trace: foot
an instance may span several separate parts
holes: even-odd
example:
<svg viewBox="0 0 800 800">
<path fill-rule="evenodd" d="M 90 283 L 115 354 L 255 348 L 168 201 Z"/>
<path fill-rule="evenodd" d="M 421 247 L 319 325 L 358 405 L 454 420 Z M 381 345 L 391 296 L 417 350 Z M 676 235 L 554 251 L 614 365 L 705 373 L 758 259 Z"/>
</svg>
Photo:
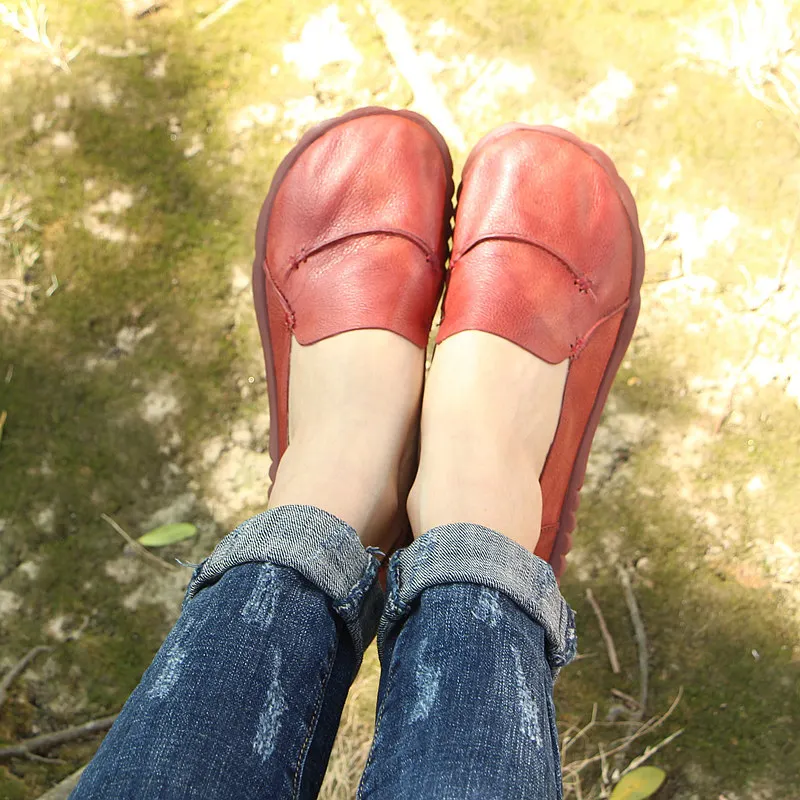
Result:
<svg viewBox="0 0 800 800">
<path fill-rule="evenodd" d="M 568 362 L 551 365 L 501 337 L 477 331 L 465 331 L 451 337 L 438 346 L 425 390 L 421 425 L 422 445 L 418 475 L 408 501 L 408 512 L 415 537 L 438 525 L 459 522 L 479 524 L 502 533 L 533 552 L 538 541 L 542 511 L 542 499 L 538 481 L 558 424 Z"/>
<path fill-rule="evenodd" d="M 296 345 L 292 351 L 289 402 L 289 444 L 279 464 L 269 505 L 306 504 L 319 507 L 345 521 L 358 532 L 364 544 L 388 552 L 395 543 L 405 519 L 403 504 L 414 476 L 417 448 L 417 436 L 425 351 L 390 331 L 365 330 L 346 333 L 306 347 Z"/>
<path fill-rule="evenodd" d="M 444 140 L 428 121 L 412 112 L 369 108 L 357 110 L 310 130 L 283 161 L 277 171 L 259 217 L 254 266 L 254 299 L 264 352 L 271 413 L 270 447 L 273 483 L 269 506 L 309 503 L 350 523 L 367 546 L 376 546 L 388 553 L 399 539 L 409 535 L 404 501 L 416 467 L 418 422 L 425 349 L 442 286 L 452 210 L 452 163 Z"/>
<path fill-rule="evenodd" d="M 490 133 L 473 151 L 463 169 L 449 278 L 438 341 L 440 345 L 473 330 L 497 336 L 531 357 L 514 364 L 494 352 L 482 358 L 484 379 L 498 384 L 487 391 L 495 404 L 482 411 L 473 433 L 483 437 L 482 480 L 491 481 L 506 507 L 486 516 L 499 518 L 512 529 L 522 522 L 529 526 L 528 539 L 535 539 L 535 553 L 550 563 L 557 577 L 564 571 L 590 447 L 607 395 L 631 338 L 639 310 L 639 293 L 644 267 L 644 253 L 633 197 L 606 154 L 562 130 L 511 124 Z M 524 447 L 533 448 L 526 462 L 538 469 L 525 469 Z M 526 480 L 534 499 L 523 503 Z M 481 492 L 478 480 L 471 481 L 470 491 Z M 473 405 L 470 395 L 462 395 L 461 404 Z M 541 503 L 541 526 L 534 524 L 538 508 Z M 558 407 L 558 424 L 550 415 Z M 542 470 L 541 458 L 549 450 Z M 511 467 L 496 463 L 506 459 Z"/>
</svg>

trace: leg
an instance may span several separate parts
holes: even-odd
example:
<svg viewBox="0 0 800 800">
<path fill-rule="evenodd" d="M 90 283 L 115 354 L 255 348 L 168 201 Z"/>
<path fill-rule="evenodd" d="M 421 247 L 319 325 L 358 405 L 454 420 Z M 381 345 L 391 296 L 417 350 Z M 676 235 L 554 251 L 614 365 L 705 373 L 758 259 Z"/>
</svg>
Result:
<svg viewBox="0 0 800 800">
<path fill-rule="evenodd" d="M 376 583 L 378 561 L 364 547 L 388 548 L 396 534 L 399 503 L 411 481 L 410 463 L 421 391 L 424 353 L 420 348 L 387 331 L 357 331 L 293 350 L 290 418 L 293 436 L 280 464 L 268 511 L 245 524 L 221 542 L 191 581 L 183 614 L 76 789 L 75 798 L 103 797 L 171 800 L 204 796 L 297 798 L 314 797 L 320 786 L 345 698 L 366 646 L 374 635 L 383 595 Z"/>
<path fill-rule="evenodd" d="M 357 797 L 378 800 L 401 797 L 424 797 L 433 800 L 506 800 L 520 798 L 547 800 L 561 798 L 561 779 L 552 687 L 557 670 L 573 657 L 576 645 L 572 613 L 561 597 L 549 566 L 507 538 L 482 526 L 455 524 L 432 529 L 392 558 L 386 607 L 378 635 L 382 669 L 375 737 Z"/>
<path fill-rule="evenodd" d="M 391 561 L 386 607 L 378 634 L 383 667 L 375 739 L 359 792 L 363 798 L 410 796 L 444 798 L 561 798 L 561 777 L 552 688 L 556 672 L 574 656 L 576 644 L 572 613 L 560 595 L 551 567 L 534 555 L 541 517 L 541 496 L 537 482 L 557 424 L 567 365 L 548 365 L 505 340 L 477 331 L 454 336 L 438 348 L 425 392 L 420 470 L 409 501 L 409 514 L 417 541 Z M 455 397 L 469 398 L 469 403 L 453 403 Z"/>
<path fill-rule="evenodd" d="M 571 612 L 561 597 L 554 578 L 563 571 L 590 446 L 607 394 L 631 337 L 638 313 L 645 257 L 633 197 L 604 153 L 561 130 L 511 124 L 486 135 L 464 165 L 439 345 L 424 399 L 420 469 L 408 506 L 416 543 L 393 559 L 379 638 L 384 668 L 374 745 L 360 790 L 363 797 L 420 796 L 442 798 L 559 798 L 562 792 L 551 693 L 554 673 L 574 655 L 576 642 Z"/>
<path fill-rule="evenodd" d="M 416 463 L 416 436 L 424 362 L 424 348 L 442 284 L 452 189 L 452 167 L 445 143 L 428 122 L 414 114 L 373 108 L 354 112 L 309 131 L 279 167 L 258 221 L 253 294 L 265 356 L 272 417 L 270 448 L 276 473 L 269 510 L 229 535 L 195 573 L 180 620 L 83 777 L 74 797 L 153 798 L 303 798 L 316 796 L 349 685 L 379 617 L 382 593 L 376 583 L 378 550 L 388 551 L 408 530 L 404 503 Z"/>
<path fill-rule="evenodd" d="M 81 779 L 72 797 L 153 800 L 208 797 L 241 798 L 314 798 L 322 780 L 344 700 L 381 609 L 382 593 L 375 583 L 378 565 L 349 526 L 321 510 L 307 506 L 291 506 L 265 512 L 244 524 L 220 543 L 213 555 L 198 567 L 188 589 L 183 613 Z"/>
</svg>

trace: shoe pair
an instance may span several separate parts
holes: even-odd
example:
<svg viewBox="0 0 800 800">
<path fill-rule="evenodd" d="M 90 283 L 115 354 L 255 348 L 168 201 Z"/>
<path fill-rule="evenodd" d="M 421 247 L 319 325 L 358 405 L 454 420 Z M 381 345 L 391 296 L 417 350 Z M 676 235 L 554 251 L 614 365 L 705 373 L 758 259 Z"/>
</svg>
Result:
<svg viewBox="0 0 800 800">
<path fill-rule="evenodd" d="M 631 339 L 638 315 L 645 254 L 633 197 L 607 155 L 562 129 L 509 123 L 484 137 L 469 156 L 463 171 L 450 256 L 453 183 L 452 162 L 445 140 L 427 119 L 411 112 L 365 107 L 311 129 L 278 167 L 258 221 L 253 278 L 254 301 L 265 355 L 271 418 L 271 479 L 288 444 L 288 401 L 291 341 L 308 345 L 343 332 L 361 329 L 387 329 L 425 348 L 444 284 L 446 292 L 437 344 L 462 331 L 477 330 L 503 337 L 549 363 L 570 361 L 558 427 L 540 479 L 544 514 L 536 554 L 550 563 L 558 577 L 563 572 L 591 443 L 612 382 Z"/>
</svg>

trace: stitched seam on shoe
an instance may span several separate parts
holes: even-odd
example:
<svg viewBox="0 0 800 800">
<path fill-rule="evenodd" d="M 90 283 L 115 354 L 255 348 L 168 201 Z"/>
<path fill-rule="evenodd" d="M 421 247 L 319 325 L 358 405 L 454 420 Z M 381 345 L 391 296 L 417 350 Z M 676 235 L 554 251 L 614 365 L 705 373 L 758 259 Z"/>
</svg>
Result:
<svg viewBox="0 0 800 800">
<path fill-rule="evenodd" d="M 330 247 L 334 246 L 350 239 L 382 235 L 400 237 L 405 239 L 418 247 L 423 252 L 428 263 L 432 262 L 435 253 L 422 238 L 408 231 L 392 228 L 372 229 L 351 232 L 321 243 L 301 248 L 290 260 L 290 269 L 296 269 L 309 258 Z"/>
<path fill-rule="evenodd" d="M 296 315 L 285 295 L 278 286 L 271 274 L 266 257 L 265 258 L 263 268 L 266 278 L 271 286 L 278 295 L 286 315 L 286 320 L 290 330 L 294 329 L 296 321 Z"/>
<path fill-rule="evenodd" d="M 506 233 L 488 234 L 478 237 L 459 253 L 451 257 L 451 268 L 468 253 L 480 244 L 491 241 L 507 241 L 522 244 L 526 244 L 544 251 L 560 262 L 567 270 L 573 278 L 573 281 L 582 293 L 589 293 L 596 299 L 592 286 L 591 280 L 573 265 L 562 254 L 540 241 L 514 232 L 504 232 Z"/>
<path fill-rule="evenodd" d="M 548 532 L 552 530 L 557 530 L 559 524 L 557 522 L 555 523 L 551 523 L 546 525 L 542 525 L 540 531 L 543 532 Z"/>
<path fill-rule="evenodd" d="M 630 304 L 630 298 L 597 321 L 583 336 L 577 338 L 574 343 L 570 346 L 570 352 L 569 356 L 570 360 L 576 359 L 584 349 L 598 328 L 626 309 Z"/>
</svg>

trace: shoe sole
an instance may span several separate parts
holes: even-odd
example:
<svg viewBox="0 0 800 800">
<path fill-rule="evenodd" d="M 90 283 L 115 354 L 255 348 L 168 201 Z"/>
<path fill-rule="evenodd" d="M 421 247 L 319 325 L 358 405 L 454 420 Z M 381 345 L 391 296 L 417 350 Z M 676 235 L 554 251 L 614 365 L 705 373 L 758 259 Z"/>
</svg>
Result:
<svg viewBox="0 0 800 800">
<path fill-rule="evenodd" d="M 576 513 L 580 503 L 580 493 L 584 480 L 592 442 L 613 382 L 632 338 L 640 310 L 640 291 L 644 276 L 645 258 L 643 241 L 638 222 L 638 214 L 634 198 L 628 186 L 619 175 L 611 159 L 600 149 L 583 141 L 570 132 L 551 126 L 531 126 L 518 123 L 510 123 L 492 131 L 479 142 L 465 164 L 464 172 L 483 147 L 501 137 L 516 131 L 530 131 L 555 137 L 576 146 L 593 159 L 609 176 L 628 217 L 633 245 L 633 266 L 629 291 L 630 302 L 622 318 L 614 348 L 605 371 L 575 459 L 558 522 L 558 527 L 552 550 L 548 559 L 557 577 L 562 574 L 565 566 L 565 557 L 571 548 L 571 535 L 576 525 Z"/>
<path fill-rule="evenodd" d="M 431 122 L 421 115 L 405 110 L 393 110 L 380 107 L 364 107 L 322 123 L 308 130 L 293 149 L 285 156 L 275 172 L 267 195 L 259 215 L 256 230 L 252 285 L 255 310 L 264 354 L 270 413 L 270 433 L 269 450 L 271 461 L 269 473 L 270 483 L 268 497 L 271 492 L 280 458 L 278 451 L 277 414 L 277 381 L 273 360 L 266 295 L 266 263 L 267 233 L 273 204 L 278 191 L 287 173 L 305 151 L 324 135 L 340 125 L 364 117 L 382 115 L 393 115 L 409 119 L 423 127 L 434 139 L 442 155 L 448 176 L 447 203 L 448 223 L 443 234 L 445 241 L 450 238 L 453 209 L 452 199 L 453 195 L 452 159 L 446 142 Z"/>
</svg>

